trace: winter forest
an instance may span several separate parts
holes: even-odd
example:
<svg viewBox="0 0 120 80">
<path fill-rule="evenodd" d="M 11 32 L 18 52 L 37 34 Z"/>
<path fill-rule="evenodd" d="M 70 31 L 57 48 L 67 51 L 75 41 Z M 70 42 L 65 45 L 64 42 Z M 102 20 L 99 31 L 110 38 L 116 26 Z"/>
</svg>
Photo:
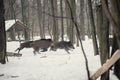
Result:
<svg viewBox="0 0 120 80">
<path fill-rule="evenodd" d="M 120 80 L 120 34 L 120 0 L 0 0 L 0 80 Z"/>
</svg>

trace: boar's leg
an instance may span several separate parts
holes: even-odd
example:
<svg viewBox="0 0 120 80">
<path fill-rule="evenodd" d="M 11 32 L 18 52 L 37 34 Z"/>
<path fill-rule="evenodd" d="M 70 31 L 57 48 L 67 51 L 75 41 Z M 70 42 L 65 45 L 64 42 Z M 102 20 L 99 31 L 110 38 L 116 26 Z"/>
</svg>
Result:
<svg viewBox="0 0 120 80">
<path fill-rule="evenodd" d="M 65 51 L 69 54 L 71 53 L 68 51 L 69 49 L 65 48 Z"/>
<path fill-rule="evenodd" d="M 18 53 L 24 48 L 17 48 L 15 51 L 15 52 L 18 51 Z"/>
<path fill-rule="evenodd" d="M 18 47 L 15 51 L 15 52 L 19 50 L 19 49 Z"/>
<path fill-rule="evenodd" d="M 33 51 L 34 55 L 36 55 L 36 51 L 35 50 Z"/>
<path fill-rule="evenodd" d="M 35 47 L 32 49 L 34 49 L 33 53 L 34 53 L 35 56 L 37 51 L 39 54 L 39 47 Z"/>
<path fill-rule="evenodd" d="M 50 52 L 52 49 L 52 51 L 56 51 L 58 49 L 54 46 L 51 46 L 50 48 Z"/>
<path fill-rule="evenodd" d="M 47 48 L 42 48 L 42 51 L 40 52 L 44 52 L 47 51 Z"/>
</svg>

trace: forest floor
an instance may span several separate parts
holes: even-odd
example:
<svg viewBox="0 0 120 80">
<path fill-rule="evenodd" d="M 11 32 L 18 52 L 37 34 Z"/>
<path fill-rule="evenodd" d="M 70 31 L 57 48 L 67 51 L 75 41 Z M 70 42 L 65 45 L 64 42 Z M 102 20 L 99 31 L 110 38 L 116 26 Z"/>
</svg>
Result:
<svg viewBox="0 0 120 80">
<path fill-rule="evenodd" d="M 72 54 L 66 54 L 68 53 L 64 50 L 62 50 L 58 49 L 58 50 L 54 52 L 54 51 L 41 52 L 41 54 L 34 55 L 33 53 L 33 49 L 31 48 L 28 49 L 28 48 L 23 49 L 20 53 L 22 54 L 22 57 L 8 57 L 9 62 L 3 65 L 4 64 L 0 64 L 0 80 L 88 80 L 87 77 L 85 62 L 83 54 L 80 47 L 76 47 L 76 44 L 74 49 L 69 52 Z M 88 39 L 87 38 L 84 42 L 83 40 L 83 44 L 85 51 L 86 55 L 87 55 L 89 67 L 90 73 L 90 75 L 94 74 L 101 65 L 100 64 L 100 60 L 99 55 L 95 56 L 94 56 L 92 44 L 92 40 Z M 14 52 L 19 46 L 19 42 L 14 42 L 15 41 L 11 42 L 7 42 L 7 51 L 10 52 Z M 110 80 L 118 80 L 114 75 L 112 71 L 110 71 Z"/>
</svg>

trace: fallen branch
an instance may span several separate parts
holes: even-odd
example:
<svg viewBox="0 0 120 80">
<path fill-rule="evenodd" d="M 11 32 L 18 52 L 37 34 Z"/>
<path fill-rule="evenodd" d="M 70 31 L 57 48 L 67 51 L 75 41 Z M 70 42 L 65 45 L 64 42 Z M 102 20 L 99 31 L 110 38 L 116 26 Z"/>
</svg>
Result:
<svg viewBox="0 0 120 80">
<path fill-rule="evenodd" d="M 104 65 L 103 63 L 103 66 L 99 69 L 98 70 L 95 74 L 92 75 L 94 76 L 91 76 L 90 80 L 95 80 L 105 72 L 120 58 L 120 50 L 117 50 L 112 57 L 108 60 L 107 61 Z"/>
<path fill-rule="evenodd" d="M 13 57 L 17 56 L 15 57 L 21 57 L 22 55 L 23 54 L 11 52 L 7 52 L 7 56 L 15 56 Z"/>
</svg>

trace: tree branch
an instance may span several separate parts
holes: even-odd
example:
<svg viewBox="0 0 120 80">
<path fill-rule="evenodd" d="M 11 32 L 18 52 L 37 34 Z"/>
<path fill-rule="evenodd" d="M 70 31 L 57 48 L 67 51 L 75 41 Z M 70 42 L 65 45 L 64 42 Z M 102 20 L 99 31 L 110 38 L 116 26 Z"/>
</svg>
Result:
<svg viewBox="0 0 120 80">
<path fill-rule="evenodd" d="M 111 58 L 104 64 L 103 65 L 100 69 L 98 69 L 96 73 L 91 76 L 90 80 L 95 80 L 105 72 L 120 58 L 120 50 L 117 50 Z"/>
<path fill-rule="evenodd" d="M 42 11 L 40 12 L 51 17 L 57 18 L 70 19 L 71 19 L 71 17 L 61 16 L 57 16 L 50 14 L 52 13 L 47 13 L 46 11 Z M 36 8 L 32 7 L 30 8 L 32 8 L 36 10 Z"/>
<path fill-rule="evenodd" d="M 71 19 L 71 17 L 61 16 L 56 16 L 51 14 L 44 11 L 41 12 L 49 16 L 57 18 L 69 19 Z"/>
<path fill-rule="evenodd" d="M 102 7 L 107 17 L 112 24 L 114 28 L 115 28 L 118 33 L 120 29 L 118 29 L 119 27 L 115 21 L 109 10 L 107 5 L 106 0 L 101 0 L 102 4 Z"/>
<path fill-rule="evenodd" d="M 73 12 L 70 4 L 68 0 L 66 0 L 66 2 L 68 5 L 70 9 L 71 17 L 71 19 L 75 26 L 77 33 L 78 38 L 80 42 L 82 51 L 85 59 L 85 63 L 87 72 L 88 80 L 90 80 L 90 74 L 89 70 L 87 57 L 84 50 L 82 42 L 80 35 L 80 31 L 79 30 L 77 21 L 74 19 Z"/>
</svg>

